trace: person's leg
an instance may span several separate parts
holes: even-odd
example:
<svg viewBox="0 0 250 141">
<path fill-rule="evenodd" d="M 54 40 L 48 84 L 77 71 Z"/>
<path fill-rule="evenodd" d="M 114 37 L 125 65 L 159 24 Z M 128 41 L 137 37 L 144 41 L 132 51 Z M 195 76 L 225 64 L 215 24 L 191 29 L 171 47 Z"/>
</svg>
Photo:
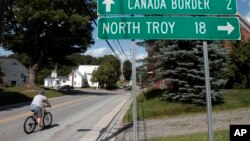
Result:
<svg viewBox="0 0 250 141">
<path fill-rule="evenodd" d="M 43 127 L 42 122 L 42 117 L 41 116 L 37 116 L 37 122 L 39 127 Z"/>
<path fill-rule="evenodd" d="M 39 108 L 38 112 L 36 116 L 37 116 L 37 120 L 38 126 L 43 127 L 42 122 L 42 108 L 39 107 Z"/>
</svg>

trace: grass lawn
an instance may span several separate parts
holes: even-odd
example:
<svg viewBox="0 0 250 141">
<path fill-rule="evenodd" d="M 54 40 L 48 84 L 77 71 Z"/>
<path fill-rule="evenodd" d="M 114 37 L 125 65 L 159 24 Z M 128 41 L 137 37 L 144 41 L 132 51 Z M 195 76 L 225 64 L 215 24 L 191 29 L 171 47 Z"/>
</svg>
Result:
<svg viewBox="0 0 250 141">
<path fill-rule="evenodd" d="M 202 113 L 206 112 L 206 106 L 197 106 L 190 104 L 172 103 L 164 101 L 161 100 L 161 94 L 164 92 L 161 90 L 152 90 L 146 93 L 138 95 L 138 120 L 167 117 L 171 117 L 179 115 L 184 115 L 198 113 Z M 224 93 L 224 104 L 213 106 L 213 111 L 218 111 L 229 110 L 246 107 L 250 107 L 250 90 L 246 89 L 240 89 L 236 90 L 225 90 Z M 132 104 L 130 108 L 124 118 L 124 122 L 132 121 Z"/>
<path fill-rule="evenodd" d="M 174 136 L 170 136 L 162 138 L 154 139 L 144 140 L 147 141 L 208 141 L 208 133 L 193 133 L 195 134 L 182 135 Z M 224 130 L 220 131 L 215 131 L 214 134 L 214 140 L 217 141 L 229 141 L 229 131 L 227 130 Z"/>
<path fill-rule="evenodd" d="M 41 88 L 30 89 L 26 87 L 2 87 L 0 93 L 0 106 L 9 104 L 13 104 L 15 103 L 31 101 L 36 94 L 38 93 Z M 45 95 L 49 98 L 54 97 L 63 96 L 63 94 L 57 91 L 49 90 L 45 90 Z"/>
<path fill-rule="evenodd" d="M 206 113 L 206 106 L 197 106 L 190 104 L 172 103 L 161 100 L 161 94 L 164 92 L 161 90 L 151 90 L 151 91 L 138 95 L 138 120 L 150 119 L 155 118 L 163 118 L 172 117 L 180 115 L 194 114 L 199 113 Z M 233 90 L 224 90 L 224 103 L 220 105 L 213 106 L 213 111 L 220 112 L 218 111 L 231 110 L 246 107 L 250 107 L 250 90 L 246 89 L 235 89 Z M 155 139 L 145 140 L 148 141 L 208 141 L 208 133 L 194 133 L 194 134 L 171 136 Z M 214 131 L 214 141 L 229 141 L 229 130 L 225 130 L 221 131 Z M 124 122 L 132 121 L 132 104 L 130 108 L 127 112 L 124 117 Z"/>
</svg>

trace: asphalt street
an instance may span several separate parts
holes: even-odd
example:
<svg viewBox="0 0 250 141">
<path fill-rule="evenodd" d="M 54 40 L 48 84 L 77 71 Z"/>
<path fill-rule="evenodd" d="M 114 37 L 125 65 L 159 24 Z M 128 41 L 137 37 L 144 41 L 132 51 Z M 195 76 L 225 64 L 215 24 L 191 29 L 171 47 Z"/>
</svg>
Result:
<svg viewBox="0 0 250 141">
<path fill-rule="evenodd" d="M 38 127 L 35 129 L 34 133 L 26 134 L 23 129 L 23 124 L 26 118 L 27 117 L 32 114 L 29 110 L 28 103 L 10 108 L 0 108 L 0 140 L 3 141 L 69 141 L 87 141 L 96 140 L 101 134 L 105 132 L 106 127 L 120 109 L 126 102 L 130 98 L 130 94 L 112 92 L 106 91 L 100 93 L 100 91 L 90 91 L 86 92 L 79 92 L 78 94 L 70 95 L 65 96 L 56 98 L 49 99 L 52 105 L 52 108 L 47 110 L 52 113 L 53 117 L 52 127 L 40 131 Z"/>
</svg>

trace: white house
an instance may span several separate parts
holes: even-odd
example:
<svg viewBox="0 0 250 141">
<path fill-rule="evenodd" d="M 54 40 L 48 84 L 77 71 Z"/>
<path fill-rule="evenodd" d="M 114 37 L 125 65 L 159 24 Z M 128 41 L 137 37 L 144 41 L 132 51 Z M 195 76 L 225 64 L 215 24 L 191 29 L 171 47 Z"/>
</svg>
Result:
<svg viewBox="0 0 250 141">
<path fill-rule="evenodd" d="M 69 75 L 69 79 L 71 86 L 76 87 L 83 87 L 87 86 L 92 87 L 97 87 L 100 85 L 97 83 L 95 83 L 91 81 L 93 71 L 98 69 L 99 66 L 91 65 L 80 65 L 76 70 L 72 71 Z"/>
<path fill-rule="evenodd" d="M 70 82 L 68 77 L 66 76 L 57 76 L 57 71 L 56 69 L 52 71 L 51 76 L 46 77 L 44 80 L 44 87 L 52 88 L 57 89 L 58 89 L 59 86 L 68 85 L 70 85 Z"/>
<path fill-rule="evenodd" d="M 25 85 L 27 83 L 28 79 L 28 70 L 25 66 L 15 59 L 0 59 L 0 65 L 1 71 L 3 74 L 3 75 L 2 79 L 3 83 L 10 85 Z"/>
<path fill-rule="evenodd" d="M 58 89 L 58 87 L 65 85 L 69 85 L 77 88 L 86 87 L 84 86 L 93 87 L 97 87 L 99 86 L 98 83 L 93 83 L 91 80 L 93 71 L 96 70 L 100 66 L 86 65 L 80 65 L 77 69 L 73 71 L 67 76 L 57 76 L 57 69 L 53 70 L 51 74 L 51 76 L 46 77 L 44 80 L 44 87 L 55 88 L 53 89 Z"/>
</svg>

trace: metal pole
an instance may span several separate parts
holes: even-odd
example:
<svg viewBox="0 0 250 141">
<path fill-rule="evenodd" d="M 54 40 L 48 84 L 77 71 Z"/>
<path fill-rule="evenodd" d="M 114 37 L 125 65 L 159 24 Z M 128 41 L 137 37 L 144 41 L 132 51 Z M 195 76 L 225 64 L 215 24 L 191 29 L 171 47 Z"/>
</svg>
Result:
<svg viewBox="0 0 250 141">
<path fill-rule="evenodd" d="M 133 106 L 133 129 L 134 137 L 134 141 L 137 141 L 138 140 L 137 129 L 137 99 L 136 84 L 136 64 L 135 60 L 136 52 L 136 47 L 135 42 L 133 39 L 131 45 L 132 43 L 132 90 Z"/>
<path fill-rule="evenodd" d="M 212 110 L 211 97 L 210 82 L 209 65 L 208 54 L 207 45 L 207 41 L 203 41 L 203 49 L 204 61 L 205 77 L 206 91 L 206 95 L 207 111 L 208 127 L 208 129 L 209 141 L 214 141 L 213 131 L 212 114 Z"/>
</svg>

